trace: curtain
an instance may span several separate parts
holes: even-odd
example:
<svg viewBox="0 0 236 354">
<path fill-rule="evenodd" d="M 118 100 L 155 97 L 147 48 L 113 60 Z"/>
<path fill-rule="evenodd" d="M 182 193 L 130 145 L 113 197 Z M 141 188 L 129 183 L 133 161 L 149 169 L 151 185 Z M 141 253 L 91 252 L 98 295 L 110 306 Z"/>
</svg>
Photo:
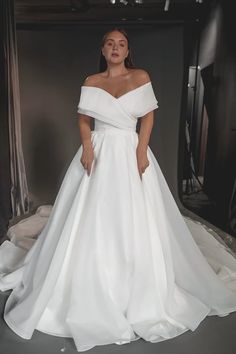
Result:
<svg viewBox="0 0 236 354">
<path fill-rule="evenodd" d="M 15 21 L 14 6 L 14 0 L 2 0 L 1 3 L 2 38 L 3 42 L 3 61 L 5 76 L 4 86 L 6 91 L 6 97 L 5 102 L 8 125 L 9 143 L 10 175 L 10 198 L 12 213 L 12 217 L 27 213 L 29 210 L 29 195 L 25 170 L 24 159 L 22 147 L 21 124 L 20 99 L 18 65 Z"/>
<path fill-rule="evenodd" d="M 229 214 L 228 218 L 229 226 L 230 230 L 229 230 L 232 235 L 236 236 L 236 177 L 234 183 L 234 184 L 230 200 L 229 207 Z"/>
</svg>

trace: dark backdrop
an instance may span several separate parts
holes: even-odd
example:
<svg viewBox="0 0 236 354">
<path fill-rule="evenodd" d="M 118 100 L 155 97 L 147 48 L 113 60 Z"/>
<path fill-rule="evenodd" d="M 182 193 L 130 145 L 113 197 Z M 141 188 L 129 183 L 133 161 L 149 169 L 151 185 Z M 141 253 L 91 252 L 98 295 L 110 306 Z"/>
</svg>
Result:
<svg viewBox="0 0 236 354">
<path fill-rule="evenodd" d="M 27 178 L 32 201 L 34 206 L 44 203 L 53 203 L 67 168 L 80 145 L 79 132 L 76 113 L 80 92 L 80 87 L 85 77 L 98 71 L 98 63 L 101 39 L 106 30 L 111 28 L 99 27 L 73 27 L 62 29 L 28 30 L 17 30 L 21 100 L 23 148 L 25 158 Z M 158 161 L 176 201 L 180 204 L 177 189 L 177 163 L 181 97 L 183 73 L 183 29 L 180 25 L 146 28 L 126 28 L 130 38 L 134 62 L 139 67 L 149 71 L 155 93 L 159 102 L 159 109 L 155 111 L 155 122 L 150 142 L 150 146 Z"/>
</svg>

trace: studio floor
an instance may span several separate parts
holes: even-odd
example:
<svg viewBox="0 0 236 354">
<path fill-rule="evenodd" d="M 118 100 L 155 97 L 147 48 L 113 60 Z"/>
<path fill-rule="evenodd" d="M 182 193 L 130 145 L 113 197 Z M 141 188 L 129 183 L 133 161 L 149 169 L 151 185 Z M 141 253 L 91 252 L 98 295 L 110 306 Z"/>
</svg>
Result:
<svg viewBox="0 0 236 354">
<path fill-rule="evenodd" d="M 188 331 L 181 335 L 175 338 L 157 343 L 149 343 L 142 339 L 127 344 L 119 345 L 114 344 L 102 346 L 98 346 L 88 351 L 87 354 L 115 354 L 119 353 L 126 354 L 190 354 L 235 354 L 236 346 L 236 338 L 235 334 L 236 324 L 236 312 L 225 317 L 209 316 L 205 318 L 194 332 Z M 70 354 L 77 353 L 74 343 L 72 339 L 51 336 L 35 330 L 31 340 L 25 340 L 15 334 L 6 324 L 1 315 L 0 325 L 0 354 L 58 354 L 64 352 Z M 3 308 L 9 292 L 0 293 L 0 302 L 1 314 L 3 313 Z"/>
</svg>

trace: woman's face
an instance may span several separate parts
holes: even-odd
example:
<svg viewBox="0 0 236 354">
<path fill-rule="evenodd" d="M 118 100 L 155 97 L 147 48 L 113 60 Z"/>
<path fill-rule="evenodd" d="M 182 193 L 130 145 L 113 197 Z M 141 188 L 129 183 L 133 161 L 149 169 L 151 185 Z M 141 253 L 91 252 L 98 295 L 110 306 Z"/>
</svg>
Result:
<svg viewBox="0 0 236 354">
<path fill-rule="evenodd" d="M 117 31 L 113 31 L 109 33 L 108 34 L 103 45 L 102 49 L 102 53 L 106 59 L 107 63 L 120 63 L 125 60 L 129 52 L 128 47 L 128 43 L 126 38 L 121 32 Z"/>
</svg>

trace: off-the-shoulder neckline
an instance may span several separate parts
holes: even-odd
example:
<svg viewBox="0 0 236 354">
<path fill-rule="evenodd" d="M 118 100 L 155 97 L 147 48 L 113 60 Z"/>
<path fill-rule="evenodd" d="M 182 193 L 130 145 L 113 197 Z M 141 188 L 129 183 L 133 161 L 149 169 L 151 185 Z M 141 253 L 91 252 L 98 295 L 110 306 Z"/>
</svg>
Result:
<svg viewBox="0 0 236 354">
<path fill-rule="evenodd" d="M 151 84 L 151 81 L 150 81 L 137 87 L 123 94 L 118 97 L 113 96 L 113 95 L 104 89 L 99 87 L 93 86 L 88 86 L 82 85 L 81 88 L 87 88 L 92 89 L 90 88 L 100 90 L 104 92 L 113 98 L 113 99 L 118 100 L 131 93 L 146 86 L 147 85 Z"/>
</svg>

